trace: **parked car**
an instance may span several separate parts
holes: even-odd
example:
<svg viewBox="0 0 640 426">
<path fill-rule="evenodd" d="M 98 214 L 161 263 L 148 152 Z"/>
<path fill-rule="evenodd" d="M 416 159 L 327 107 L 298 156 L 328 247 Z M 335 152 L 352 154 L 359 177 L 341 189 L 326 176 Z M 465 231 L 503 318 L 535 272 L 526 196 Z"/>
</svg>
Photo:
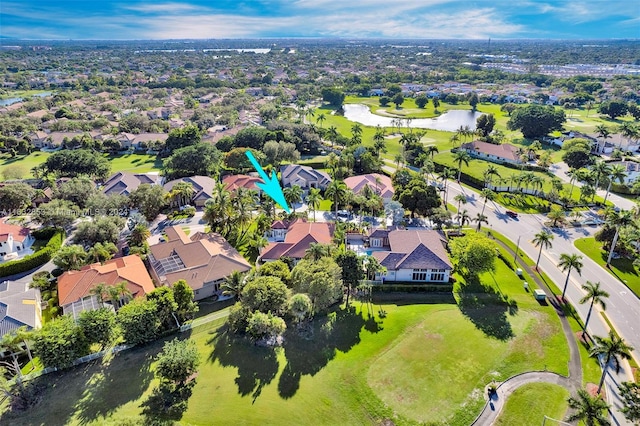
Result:
<svg viewBox="0 0 640 426">
<path fill-rule="evenodd" d="M 516 218 L 518 217 L 518 214 L 517 213 L 513 211 L 507 210 L 506 213 L 509 217 Z"/>
</svg>

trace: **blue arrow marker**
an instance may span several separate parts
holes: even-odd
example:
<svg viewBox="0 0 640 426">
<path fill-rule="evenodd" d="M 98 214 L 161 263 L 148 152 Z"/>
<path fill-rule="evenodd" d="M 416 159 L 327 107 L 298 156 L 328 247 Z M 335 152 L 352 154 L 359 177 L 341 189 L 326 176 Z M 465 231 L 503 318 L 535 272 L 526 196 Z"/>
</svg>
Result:
<svg viewBox="0 0 640 426">
<path fill-rule="evenodd" d="M 256 185 L 260 188 L 277 203 L 288 213 L 290 213 L 290 209 L 286 201 L 281 187 L 276 175 L 275 170 L 272 170 L 271 178 L 269 178 L 251 152 L 247 149 L 246 155 L 251 163 L 259 174 L 264 183 L 259 183 Z"/>
</svg>

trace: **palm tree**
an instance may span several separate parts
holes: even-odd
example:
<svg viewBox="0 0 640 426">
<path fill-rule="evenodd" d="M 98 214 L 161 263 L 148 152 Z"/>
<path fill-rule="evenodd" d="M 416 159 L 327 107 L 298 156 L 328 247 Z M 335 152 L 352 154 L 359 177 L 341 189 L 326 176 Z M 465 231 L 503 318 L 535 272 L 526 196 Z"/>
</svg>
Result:
<svg viewBox="0 0 640 426">
<path fill-rule="evenodd" d="M 484 173 L 485 183 L 485 187 L 492 185 L 493 177 L 495 176 L 499 178 L 501 177 L 496 166 L 490 164 Z"/>
<path fill-rule="evenodd" d="M 453 147 L 455 148 L 457 144 L 460 140 L 458 133 L 454 133 L 449 139 L 452 144 Z"/>
<path fill-rule="evenodd" d="M 377 156 L 379 157 L 381 152 L 386 152 L 385 134 L 385 130 L 377 125 L 375 133 L 373 137 L 374 144 L 373 146 Z"/>
<path fill-rule="evenodd" d="M 224 279 L 223 283 L 220 288 L 223 292 L 221 293 L 225 296 L 231 296 L 237 301 L 241 300 L 241 295 L 245 282 L 244 283 L 245 274 L 239 271 L 235 270 L 228 276 Z"/>
<path fill-rule="evenodd" d="M 565 215 L 561 208 L 558 206 L 553 205 L 549 213 L 547 214 L 547 218 L 553 221 L 552 226 L 552 227 L 556 228 L 559 221 L 562 222 L 565 220 Z"/>
<path fill-rule="evenodd" d="M 330 199 L 332 199 L 335 211 L 335 219 L 337 222 L 337 215 L 338 207 L 339 203 L 344 201 L 347 195 L 348 188 L 344 182 L 342 181 L 333 180 L 327 187 L 325 192 L 325 196 Z"/>
<path fill-rule="evenodd" d="M 447 203 L 447 197 L 448 191 L 447 193 L 448 185 L 448 180 L 451 179 L 455 177 L 455 171 L 452 169 L 445 167 L 439 175 L 439 179 L 443 182 L 444 190 L 444 195 L 443 202 L 446 209 Z"/>
<path fill-rule="evenodd" d="M 602 178 L 608 176 L 611 172 L 611 168 L 607 162 L 601 161 L 596 161 L 591 167 L 592 172 L 595 179 L 595 183 L 594 187 L 597 189 L 599 185 Z"/>
<path fill-rule="evenodd" d="M 358 145 L 361 142 L 362 138 L 362 127 L 360 124 L 356 123 L 351 126 L 352 137 L 352 141 L 354 145 Z"/>
<path fill-rule="evenodd" d="M 604 381 L 609 363 L 612 359 L 617 373 L 619 373 L 620 367 L 620 358 L 627 360 L 631 358 L 630 354 L 634 349 L 625 343 L 622 338 L 618 336 L 613 330 L 609 330 L 608 339 L 600 336 L 594 336 L 595 345 L 590 349 L 590 357 L 599 358 L 604 356 L 603 370 L 598 389 L 598 394 L 601 391 Z"/>
<path fill-rule="evenodd" d="M 469 162 L 471 158 L 470 154 L 465 150 L 458 150 L 454 155 L 454 162 L 457 163 L 458 167 L 458 175 L 457 179 L 458 183 L 460 181 L 461 173 L 461 168 L 463 163 L 467 166 L 469 166 Z"/>
<path fill-rule="evenodd" d="M 326 250 L 323 244 L 319 243 L 311 243 L 308 248 L 305 252 L 305 258 L 310 259 L 314 261 L 316 261 L 320 259 L 325 256 Z"/>
<path fill-rule="evenodd" d="M 487 188 L 483 189 L 482 189 L 480 196 L 484 199 L 483 207 L 481 213 L 482 216 L 484 213 L 487 201 L 493 201 L 495 198 L 497 194 L 492 190 Z"/>
<path fill-rule="evenodd" d="M 96 297 L 98 303 L 102 305 L 104 302 L 104 297 L 107 293 L 106 288 L 106 284 L 104 283 L 98 283 L 89 290 L 90 294 Z"/>
<path fill-rule="evenodd" d="M 562 253 L 560 256 L 559 261 L 558 267 L 560 267 L 563 272 L 567 272 L 567 274 L 562 294 L 562 299 L 564 300 L 565 295 L 568 284 L 571 271 L 575 269 L 578 274 L 581 275 L 581 270 L 583 266 L 582 259 L 582 255 Z"/>
<path fill-rule="evenodd" d="M 635 123 L 629 122 L 624 122 L 619 126 L 618 130 L 621 134 L 623 136 L 628 139 L 627 140 L 629 144 L 631 140 L 637 138 L 638 134 L 638 130 L 634 124 Z M 619 148 L 621 148 L 621 140 L 618 147 Z"/>
<path fill-rule="evenodd" d="M 254 260 L 258 258 L 262 249 L 268 245 L 268 240 L 262 236 L 262 233 L 256 232 L 250 236 L 247 246 L 246 252 L 248 259 Z"/>
<path fill-rule="evenodd" d="M 131 291 L 129 290 L 127 281 L 121 281 L 113 287 L 114 291 L 113 293 L 116 297 L 120 306 L 122 306 L 133 296 Z M 111 296 L 111 290 L 110 293 Z"/>
<path fill-rule="evenodd" d="M 336 127 L 332 125 L 327 130 L 327 135 L 329 139 L 332 143 L 332 147 L 334 146 L 338 138 L 339 133 Z"/>
<path fill-rule="evenodd" d="M 151 235 L 151 234 L 147 226 L 143 224 L 137 224 L 133 229 L 129 235 L 127 239 L 129 244 L 133 246 L 142 246 L 147 240 Z"/>
<path fill-rule="evenodd" d="M 303 191 L 301 187 L 297 185 L 293 185 L 290 187 L 284 188 L 283 193 L 286 201 L 293 209 L 294 214 L 296 210 L 295 204 L 301 201 L 302 197 Z"/>
<path fill-rule="evenodd" d="M 404 161 L 404 155 L 401 153 L 397 153 L 394 158 L 394 162 L 397 164 L 397 168 L 400 168 L 401 163 L 405 162 Z"/>
<path fill-rule="evenodd" d="M 336 171 L 339 166 L 340 162 L 340 157 L 333 152 L 331 152 L 327 157 L 326 162 L 325 160 L 325 165 L 329 170 L 329 174 L 331 175 L 332 179 L 335 179 L 336 175 Z"/>
<path fill-rule="evenodd" d="M 488 223 L 488 220 L 486 216 L 480 213 L 477 213 L 476 217 L 472 219 L 475 222 L 477 222 L 477 227 L 476 231 L 479 232 L 481 228 L 482 223 Z"/>
<path fill-rule="evenodd" d="M 568 417 L 567 420 L 573 422 L 577 420 L 582 420 L 588 426 L 609 426 L 608 411 L 609 405 L 604 401 L 600 395 L 592 396 L 582 388 L 577 391 L 577 397 L 570 397 L 568 400 L 568 404 L 571 409 L 576 411 Z"/>
<path fill-rule="evenodd" d="M 320 189 L 316 188 L 310 188 L 309 193 L 306 198 L 306 201 L 309 207 L 313 212 L 313 221 L 316 222 L 316 217 L 315 215 L 316 211 L 320 206 L 322 200 L 322 197 L 320 193 Z"/>
<path fill-rule="evenodd" d="M 425 153 L 431 157 L 431 160 L 433 160 L 434 155 L 438 153 L 439 153 L 439 151 L 436 145 L 427 145 L 425 148 Z"/>
<path fill-rule="evenodd" d="M 604 198 L 604 204 L 605 206 L 613 182 L 617 180 L 620 184 L 624 183 L 624 179 L 627 177 L 626 168 L 620 164 L 616 164 L 611 167 L 609 171 L 608 178 L 608 184 L 605 197 Z"/>
<path fill-rule="evenodd" d="M 540 247 L 539 252 L 537 259 L 535 268 L 538 269 L 539 262 L 541 257 L 541 253 L 543 248 L 547 249 L 553 247 L 551 242 L 554 238 L 553 234 L 544 230 L 543 230 L 535 235 L 533 240 L 535 247 Z"/>
<path fill-rule="evenodd" d="M 606 305 L 604 301 L 605 298 L 609 297 L 609 294 L 604 290 L 600 288 L 601 284 L 600 282 L 593 283 L 587 280 L 586 284 L 582 285 L 582 289 L 585 290 L 586 294 L 578 303 L 582 304 L 590 302 L 588 314 L 585 321 L 584 328 L 586 332 L 594 304 L 599 304 L 603 310 L 606 310 Z"/>
<path fill-rule="evenodd" d="M 460 212 L 459 212 L 457 216 L 459 221 L 459 224 L 460 228 L 467 224 L 471 221 L 471 217 L 469 216 L 468 211 L 465 209 Z"/>
<path fill-rule="evenodd" d="M 322 129 L 322 126 L 325 120 L 326 120 L 326 116 L 324 113 L 320 113 L 316 118 L 316 123 L 318 123 Z"/>
<path fill-rule="evenodd" d="M 606 263 L 607 267 L 609 267 L 616 247 L 621 229 L 629 226 L 636 227 L 636 224 L 632 212 L 628 210 L 621 210 L 618 212 L 613 211 L 607 215 L 607 226 L 615 228 L 615 232 L 614 237 L 611 244 L 610 251 Z"/>
<path fill-rule="evenodd" d="M 595 131 L 598 135 L 599 137 L 603 139 L 603 141 L 602 148 L 599 147 L 598 152 L 602 152 L 603 149 L 606 144 L 606 139 L 610 138 L 611 132 L 607 126 L 603 124 L 602 124 L 595 126 Z"/>
<path fill-rule="evenodd" d="M 169 193 L 172 197 L 176 198 L 177 204 L 179 206 L 188 205 L 196 191 L 193 186 L 190 182 L 177 182 Z"/>
<path fill-rule="evenodd" d="M 460 211 L 461 207 L 462 204 L 466 204 L 467 202 L 467 197 L 463 194 L 462 193 L 455 196 L 454 197 L 454 202 L 455 200 L 458 204 L 458 211 Z"/>
</svg>

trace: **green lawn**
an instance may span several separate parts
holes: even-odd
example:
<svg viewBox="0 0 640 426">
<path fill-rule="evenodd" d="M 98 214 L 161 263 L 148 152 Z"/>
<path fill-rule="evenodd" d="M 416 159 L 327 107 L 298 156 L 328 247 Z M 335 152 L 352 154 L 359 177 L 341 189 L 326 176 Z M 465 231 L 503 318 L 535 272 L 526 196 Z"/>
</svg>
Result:
<svg viewBox="0 0 640 426">
<path fill-rule="evenodd" d="M 6 93 L 0 94 L 0 99 L 21 98 L 25 98 L 47 92 L 50 90 L 7 90 Z"/>
<path fill-rule="evenodd" d="M 569 393 L 566 389 L 560 386 L 546 383 L 530 383 L 519 388 L 509 397 L 503 410 L 496 421 L 495 426 L 535 425 L 542 424 L 545 415 L 554 419 L 563 420 L 568 407 L 567 400 Z M 550 422 L 552 425 L 556 422 Z"/>
<path fill-rule="evenodd" d="M 611 268 L 606 268 L 606 260 L 609 253 L 601 248 L 601 244 L 592 237 L 578 239 L 574 242 L 575 246 L 588 257 L 608 271 L 619 280 L 629 287 L 639 298 L 640 296 L 640 271 L 633 264 L 632 260 L 624 258 L 612 259 Z"/>
<path fill-rule="evenodd" d="M 357 304 L 350 311 L 338 310 L 330 328 L 326 319 L 317 319 L 312 340 L 303 339 L 294 332 L 287 332 L 283 348 L 267 349 L 230 337 L 219 322 L 206 324 L 182 336 L 196 341 L 203 360 L 185 412 L 177 417 L 185 424 L 210 424 L 213 418 L 222 424 L 241 421 L 245 424 L 376 424 L 391 418 L 395 424 L 410 424 L 427 419 L 455 425 L 467 425 L 482 408 L 482 388 L 492 380 L 502 380 L 518 372 L 545 368 L 566 375 L 568 350 L 552 307 L 542 307 L 524 290 L 515 274 L 500 263 L 495 275 L 500 281 L 499 288 L 491 275 L 482 276 L 482 286 L 461 286 L 457 295 L 459 308 L 452 298 L 433 295 L 407 295 L 399 302 L 388 297 L 375 305 Z M 105 366 L 95 363 L 77 368 L 65 373 L 46 376 L 42 402 L 27 412 L 1 418 L 0 423 L 19 424 L 41 424 L 46 417 L 48 424 L 117 424 L 140 416 L 157 383 L 152 374 L 154 357 L 162 345 L 157 343 L 118 354 Z M 508 295 L 508 303 L 496 296 L 496 290 Z M 379 303 L 387 313 L 385 318 L 378 317 Z"/>
<path fill-rule="evenodd" d="M 130 154 L 112 155 L 104 154 L 108 158 L 111 164 L 111 172 L 114 173 L 120 171 L 139 173 L 144 173 L 152 171 L 158 171 L 162 168 L 162 163 L 155 155 L 139 154 Z M 8 165 L 16 164 L 21 166 L 24 174 L 24 178 L 32 177 L 31 168 L 43 163 L 52 154 L 48 152 L 36 151 L 28 155 L 24 156 L 19 155 L 11 159 L 7 154 L 0 155 L 0 180 L 3 180 L 2 172 Z"/>
</svg>

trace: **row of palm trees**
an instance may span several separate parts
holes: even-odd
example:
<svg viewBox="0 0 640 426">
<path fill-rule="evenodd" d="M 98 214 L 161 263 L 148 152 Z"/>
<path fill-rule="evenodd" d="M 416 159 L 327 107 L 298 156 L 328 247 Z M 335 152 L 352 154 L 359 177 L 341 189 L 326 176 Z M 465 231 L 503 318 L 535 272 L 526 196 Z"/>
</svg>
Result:
<svg viewBox="0 0 640 426">
<path fill-rule="evenodd" d="M 637 141 L 640 137 L 640 129 L 637 124 L 632 122 L 626 121 L 619 125 L 619 127 L 615 130 L 618 132 L 629 141 L 633 140 Z M 603 147 L 606 143 L 606 140 L 610 138 L 614 131 L 608 127 L 604 124 L 600 124 L 595 127 L 595 132 L 603 141 Z M 621 148 L 621 141 L 618 147 Z"/>
<path fill-rule="evenodd" d="M 568 197 L 571 198 L 576 181 L 583 182 L 582 194 L 591 195 L 591 202 L 595 198 L 596 192 L 603 182 L 606 182 L 606 193 L 604 199 L 605 204 L 609 196 L 612 184 L 615 182 L 622 184 L 627 176 L 626 168 L 620 164 L 610 164 L 600 159 L 588 168 L 573 169 L 569 171 L 571 189 Z"/>
</svg>

